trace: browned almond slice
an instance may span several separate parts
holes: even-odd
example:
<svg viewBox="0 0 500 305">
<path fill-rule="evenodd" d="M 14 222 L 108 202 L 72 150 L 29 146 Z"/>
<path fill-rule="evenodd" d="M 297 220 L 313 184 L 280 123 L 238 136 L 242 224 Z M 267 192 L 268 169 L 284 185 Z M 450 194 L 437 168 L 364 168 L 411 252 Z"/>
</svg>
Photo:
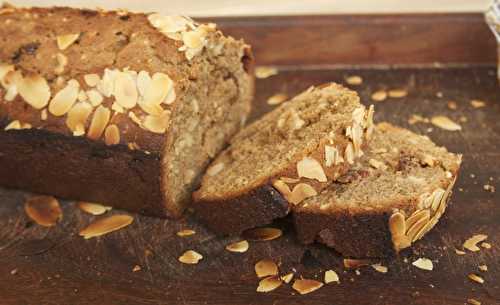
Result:
<svg viewBox="0 0 500 305">
<path fill-rule="evenodd" d="M 295 183 L 297 183 L 301 180 L 298 178 L 282 177 L 281 176 L 279 180 L 283 181 L 283 182 L 292 184 Z"/>
<path fill-rule="evenodd" d="M 426 209 L 427 210 L 418 210 L 413 213 L 406 221 L 406 226 L 407 224 L 408 229 L 412 227 L 417 221 L 423 218 L 429 219 L 430 217 L 430 211 Z"/>
<path fill-rule="evenodd" d="M 345 258 L 343 261 L 344 267 L 349 269 L 353 269 L 361 267 L 370 265 L 371 261 L 367 259 L 351 259 Z"/>
<path fill-rule="evenodd" d="M 484 279 L 481 277 L 475 274 L 470 274 L 469 273 L 468 278 L 471 280 L 478 283 L 482 284 L 484 283 Z"/>
<path fill-rule="evenodd" d="M 282 103 L 288 99 L 288 97 L 287 95 L 282 93 L 279 93 L 272 96 L 267 99 L 267 104 L 270 105 L 277 105 Z"/>
<path fill-rule="evenodd" d="M 144 96 L 149 87 L 151 83 L 152 79 L 148 72 L 144 71 L 140 71 L 137 76 L 137 87 L 138 91 L 141 96 Z"/>
<path fill-rule="evenodd" d="M 125 227 L 129 225 L 133 222 L 133 217 L 126 215 L 114 215 L 108 217 L 99 219 L 93 222 L 88 226 L 84 229 L 79 232 L 79 235 L 84 237 L 85 239 L 89 239 L 95 237 L 101 236 L 106 234 L 120 229 Z"/>
<path fill-rule="evenodd" d="M 296 185 L 295 186 L 292 191 L 288 196 L 286 195 L 283 196 L 290 202 L 295 205 L 298 204 L 304 200 L 304 199 L 315 196 L 318 194 L 316 190 L 311 186 L 308 184 L 304 183 L 300 183 Z"/>
<path fill-rule="evenodd" d="M 262 260 L 261 260 L 255 264 L 255 269 L 256 275 L 260 278 L 276 275 L 278 274 L 278 267 L 274 261 L 268 259 L 264 259 Z"/>
<path fill-rule="evenodd" d="M 257 66 L 255 70 L 255 77 L 259 79 L 264 79 L 274 75 L 278 74 L 278 70 L 274 67 L 268 66 Z"/>
<path fill-rule="evenodd" d="M 110 117 L 110 110 L 101 105 L 99 106 L 98 106 L 93 115 L 92 119 L 87 135 L 87 137 L 93 140 L 96 140 L 100 138 L 106 127 L 109 121 Z"/>
<path fill-rule="evenodd" d="M 447 103 L 447 107 L 452 110 L 456 110 L 457 108 L 457 103 L 454 101 L 448 101 Z"/>
<path fill-rule="evenodd" d="M 375 92 L 371 95 L 371 99 L 375 101 L 380 102 L 386 100 L 388 95 L 386 91 L 384 90 L 380 90 Z"/>
<path fill-rule="evenodd" d="M 80 34 L 81 33 L 78 33 L 74 34 L 70 34 L 57 36 L 57 43 L 58 47 L 60 50 L 64 50 L 68 48 L 70 46 L 79 38 Z"/>
<path fill-rule="evenodd" d="M 363 80 L 361 76 L 353 75 L 354 76 L 349 76 L 345 78 L 347 84 L 352 85 L 361 85 L 363 82 Z"/>
<path fill-rule="evenodd" d="M 25 211 L 29 218 L 36 222 L 38 224 L 47 227 L 54 226 L 58 221 L 62 219 L 63 215 L 57 199 L 51 196 L 34 196 L 27 199 L 24 206 Z"/>
<path fill-rule="evenodd" d="M 435 116 L 431 118 L 431 123 L 436 126 L 442 129 L 450 131 L 458 131 L 462 129 L 460 125 L 456 123 L 449 118 L 445 116 Z"/>
<path fill-rule="evenodd" d="M 281 286 L 282 282 L 281 278 L 278 276 L 270 276 L 261 280 L 256 290 L 258 292 L 269 292 L 276 289 Z"/>
<path fill-rule="evenodd" d="M 482 242 L 484 243 L 481 243 L 481 247 L 485 248 L 486 249 L 491 249 L 491 247 L 492 247 L 490 243 L 486 242 Z"/>
<path fill-rule="evenodd" d="M 184 252 L 182 256 L 180 256 L 178 260 L 182 263 L 187 264 L 196 264 L 204 257 L 199 253 L 198 252 L 191 250 L 187 250 L 189 251 Z"/>
<path fill-rule="evenodd" d="M 90 87 L 95 87 L 100 82 L 100 78 L 98 74 L 87 74 L 85 75 L 84 76 L 84 80 L 86 84 Z"/>
<path fill-rule="evenodd" d="M 61 116 L 67 113 L 72 107 L 77 100 L 79 92 L 79 86 L 77 82 L 71 82 L 64 88 L 57 93 L 50 102 L 48 110 L 52 115 L 57 116 Z"/>
<path fill-rule="evenodd" d="M 174 90 L 174 86 L 173 82 L 167 74 L 161 73 L 155 73 L 153 76 L 151 81 L 144 95 L 144 102 L 147 104 L 154 104 L 158 105 L 166 101 L 168 95 L 169 95 L 170 91 Z M 170 103 L 173 101 L 169 101 Z"/>
<path fill-rule="evenodd" d="M 470 101 L 471 106 L 475 108 L 480 108 L 486 106 L 486 103 L 485 102 L 481 100 L 474 99 Z"/>
<path fill-rule="evenodd" d="M 429 218 L 427 213 L 425 216 L 417 220 L 412 226 L 408 228 L 406 235 L 407 236 L 413 241 L 418 232 L 428 223 L 430 219 Z"/>
<path fill-rule="evenodd" d="M 21 96 L 25 102 L 29 104 L 36 109 L 41 109 L 45 107 L 48 103 L 51 95 L 50 88 L 46 80 L 42 77 L 38 75 L 32 75 L 24 77 L 20 80 L 17 86 L 18 91 Z"/>
<path fill-rule="evenodd" d="M 66 124 L 70 130 L 75 131 L 76 127 L 78 124 L 85 125 L 87 120 L 91 113 L 93 109 L 92 107 L 89 103 L 85 102 L 80 102 L 76 104 L 69 110 L 69 111 L 67 115 Z"/>
<path fill-rule="evenodd" d="M 226 246 L 226 250 L 232 252 L 242 253 L 247 251 L 249 249 L 249 245 L 248 241 L 244 240 L 238 242 L 232 243 Z"/>
<path fill-rule="evenodd" d="M 170 111 L 166 110 L 164 110 L 160 116 L 151 115 L 147 115 L 142 123 L 144 128 L 154 133 L 162 134 L 165 133 L 166 129 L 168 128 L 170 121 Z"/>
<path fill-rule="evenodd" d="M 101 215 L 108 211 L 112 209 L 112 207 L 102 205 L 97 203 L 85 202 L 79 202 L 78 204 L 78 208 L 83 211 L 93 215 Z"/>
<path fill-rule="evenodd" d="M 475 299 L 471 298 L 467 299 L 468 304 L 473 305 L 481 305 L 481 302 Z"/>
<path fill-rule="evenodd" d="M 470 251 L 475 252 L 479 251 L 480 249 L 477 245 L 478 243 L 483 241 L 487 239 L 488 237 L 487 235 L 483 234 L 478 234 L 474 235 L 465 241 L 463 245 L 464 248 Z"/>
<path fill-rule="evenodd" d="M 126 109 L 130 109 L 136 106 L 138 98 L 138 92 L 136 87 L 136 83 L 132 77 L 129 73 L 122 72 L 118 72 L 115 77 L 114 82 L 114 94 L 117 103 L 121 106 Z"/>
<path fill-rule="evenodd" d="M 118 126 L 114 124 L 112 124 L 106 127 L 104 135 L 105 135 L 105 144 L 108 145 L 116 145 L 120 143 L 120 132 Z"/>
<path fill-rule="evenodd" d="M 336 282 L 339 283 L 340 281 L 338 274 L 335 271 L 331 270 L 327 270 L 324 275 L 324 282 L 327 284 L 332 282 Z"/>
<path fill-rule="evenodd" d="M 297 170 L 298 176 L 311 179 L 315 179 L 320 182 L 326 182 L 327 178 L 322 167 L 320 162 L 313 158 L 309 157 L 306 157 L 297 163 Z"/>
<path fill-rule="evenodd" d="M 267 241 L 276 239 L 282 236 L 282 232 L 280 229 L 268 227 L 264 227 L 262 228 L 256 228 L 247 230 L 243 233 L 243 237 L 248 240 L 255 241 Z"/>
<path fill-rule="evenodd" d="M 11 122 L 4 128 L 5 131 L 10 130 L 17 130 L 22 129 L 22 125 L 20 121 L 19 120 L 15 120 Z"/>
<path fill-rule="evenodd" d="M 458 249 L 455 249 L 455 253 L 458 255 L 464 255 L 467 253 L 463 251 Z"/>
<path fill-rule="evenodd" d="M 137 272 L 141 270 L 142 269 L 139 265 L 135 265 L 132 270 L 133 272 Z"/>
<path fill-rule="evenodd" d="M 325 166 L 329 167 L 333 165 L 337 165 L 338 164 L 344 162 L 344 161 L 340 153 L 336 147 L 325 145 Z"/>
<path fill-rule="evenodd" d="M 388 96 L 392 98 L 399 98 L 406 97 L 408 95 L 408 91 L 405 89 L 392 89 L 388 91 Z"/>
<path fill-rule="evenodd" d="M 297 279 L 299 280 L 295 280 L 294 285 L 293 283 L 292 288 L 301 294 L 301 295 L 310 293 L 315 291 L 322 287 L 324 284 L 321 282 L 315 280 L 305 279 Z"/>
<path fill-rule="evenodd" d="M 420 258 L 418 259 L 411 264 L 418 268 L 424 270 L 432 271 L 433 269 L 433 265 L 432 261 L 426 258 Z"/>
<path fill-rule="evenodd" d="M 179 231 L 175 234 L 178 235 L 176 236 L 183 237 L 191 236 L 197 233 L 193 230 L 189 229 L 184 229 Z"/>
<path fill-rule="evenodd" d="M 388 267 L 384 266 L 379 263 L 375 264 L 373 264 L 371 265 L 373 269 L 377 271 L 378 272 L 383 273 L 387 273 L 388 271 Z"/>
<path fill-rule="evenodd" d="M 355 156 L 354 152 L 354 148 L 352 144 L 353 143 L 348 143 L 348 144 L 345 149 L 344 155 L 344 159 L 350 164 L 354 164 L 354 156 Z"/>
<path fill-rule="evenodd" d="M 487 265 L 480 265 L 478 266 L 479 270 L 480 270 L 484 272 L 488 271 L 488 269 Z"/>
<path fill-rule="evenodd" d="M 68 63 L 68 59 L 64 54 L 60 53 L 56 54 L 57 65 L 54 71 L 57 74 L 62 74 L 64 71 L 65 67 Z"/>
<path fill-rule="evenodd" d="M 86 92 L 89 101 L 93 107 L 96 107 L 102 104 L 104 98 L 100 92 L 94 89 L 93 89 L 86 91 Z"/>
<path fill-rule="evenodd" d="M 290 283 L 294 276 L 294 273 L 288 273 L 288 274 L 281 276 L 282 281 L 288 284 L 289 283 Z"/>
</svg>

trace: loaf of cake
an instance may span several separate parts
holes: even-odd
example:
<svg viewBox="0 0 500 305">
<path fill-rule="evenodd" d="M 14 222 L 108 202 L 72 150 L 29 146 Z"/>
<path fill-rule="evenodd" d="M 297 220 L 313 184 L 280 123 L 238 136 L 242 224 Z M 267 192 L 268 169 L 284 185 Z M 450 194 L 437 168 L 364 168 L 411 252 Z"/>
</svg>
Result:
<svg viewBox="0 0 500 305">
<path fill-rule="evenodd" d="M 100 203 L 147 214 L 161 216 L 179 216 L 185 208 L 206 167 L 244 123 L 250 109 L 254 86 L 250 48 L 245 43 L 223 35 L 214 24 L 199 24 L 187 17 L 132 13 L 121 11 L 110 12 L 64 8 L 19 8 L 3 6 L 0 14 L 0 186 L 50 194 L 60 197 Z"/>
<path fill-rule="evenodd" d="M 370 257 L 385 257 L 393 255 L 421 238 L 435 226 L 444 212 L 461 164 L 461 155 L 450 153 L 445 148 L 436 146 L 429 138 L 382 122 L 375 129 L 372 140 L 365 153 L 347 173 L 332 183 L 317 196 L 309 198 L 293 207 L 294 224 L 299 240 L 307 244 L 318 241 L 333 248 L 344 256 L 357 258 Z"/>
<path fill-rule="evenodd" d="M 229 147 L 220 154 L 210 166 L 203 178 L 200 189 L 194 193 L 194 201 L 193 206 L 199 218 L 215 232 L 223 235 L 237 234 L 246 229 L 269 223 L 274 219 L 286 216 L 292 205 L 296 205 L 308 197 L 315 196 L 330 183 L 345 173 L 363 153 L 364 148 L 370 139 L 373 128 L 373 106 L 368 109 L 360 103 L 356 93 L 337 84 L 331 83 L 309 89 L 265 115 L 260 119 L 241 130 L 231 141 Z"/>
</svg>

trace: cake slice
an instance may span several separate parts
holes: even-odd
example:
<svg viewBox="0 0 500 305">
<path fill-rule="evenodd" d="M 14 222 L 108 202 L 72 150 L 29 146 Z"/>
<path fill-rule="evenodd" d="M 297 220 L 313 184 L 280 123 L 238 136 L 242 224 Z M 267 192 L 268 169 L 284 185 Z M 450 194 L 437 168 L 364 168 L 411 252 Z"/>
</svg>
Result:
<svg viewBox="0 0 500 305">
<path fill-rule="evenodd" d="M 332 83 L 316 87 L 312 87 L 274 110 L 241 131 L 232 139 L 229 147 L 218 156 L 208 169 L 202 180 L 201 187 L 194 195 L 194 207 L 200 219 L 218 234 L 237 234 L 246 229 L 269 223 L 274 219 L 285 216 L 289 211 L 289 203 L 297 204 L 307 197 L 313 196 L 345 172 L 363 152 L 364 145 L 370 137 L 373 130 L 373 106 L 368 109 L 360 104 L 358 94 L 337 84 Z"/>
<path fill-rule="evenodd" d="M 293 219 L 299 240 L 307 244 L 317 240 L 348 257 L 384 257 L 393 255 L 423 237 L 438 221 L 444 212 L 461 164 L 461 155 L 450 153 L 445 148 L 436 146 L 428 137 L 418 135 L 410 131 L 381 122 L 375 129 L 372 140 L 364 155 L 346 174 L 330 185 L 317 196 L 305 200 L 293 208 Z"/>
</svg>

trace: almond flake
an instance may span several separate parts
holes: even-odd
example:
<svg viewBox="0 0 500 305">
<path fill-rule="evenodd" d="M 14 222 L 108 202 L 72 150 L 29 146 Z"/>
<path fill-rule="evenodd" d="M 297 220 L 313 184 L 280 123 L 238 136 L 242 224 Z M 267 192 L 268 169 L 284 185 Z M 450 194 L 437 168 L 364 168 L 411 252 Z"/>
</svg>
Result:
<svg viewBox="0 0 500 305">
<path fill-rule="evenodd" d="M 267 259 L 263 259 L 256 263 L 254 269 L 255 267 L 255 272 L 258 277 L 261 278 L 269 276 L 273 276 L 278 274 L 278 266 L 271 260 Z"/>
<path fill-rule="evenodd" d="M 480 265 L 478 266 L 479 270 L 480 270 L 484 272 L 488 271 L 488 269 L 487 265 Z"/>
<path fill-rule="evenodd" d="M 244 240 L 238 242 L 232 243 L 226 246 L 226 250 L 232 252 L 242 253 L 246 252 L 249 248 L 249 244 L 248 241 Z"/>
<path fill-rule="evenodd" d="M 87 74 L 85 75 L 84 76 L 84 80 L 86 84 L 90 87 L 94 87 L 98 85 L 101 80 L 98 74 Z"/>
<path fill-rule="evenodd" d="M 332 282 L 336 282 L 339 283 L 340 281 L 338 274 L 335 271 L 331 270 L 327 270 L 324 275 L 324 282 L 327 284 Z"/>
<path fill-rule="evenodd" d="M 137 272 L 141 270 L 142 269 L 139 265 L 135 265 L 132 270 L 133 272 Z"/>
<path fill-rule="evenodd" d="M 264 79 L 274 75 L 276 75 L 278 74 L 278 70 L 274 67 L 268 66 L 257 66 L 255 70 L 255 77 L 259 79 Z"/>
<path fill-rule="evenodd" d="M 385 170 L 387 167 L 384 162 L 376 160 L 377 159 L 369 159 L 369 163 L 372 167 L 376 169 L 380 169 Z"/>
<path fill-rule="evenodd" d="M 471 298 L 470 298 L 467 300 L 468 304 L 473 305 L 481 305 L 481 302 L 475 299 Z"/>
<path fill-rule="evenodd" d="M 296 185 L 295 186 L 292 192 L 288 195 L 284 195 L 285 198 L 291 203 L 295 205 L 296 205 L 303 201 L 304 199 L 315 196 L 318 194 L 316 190 L 311 186 L 308 184 L 304 183 L 300 183 Z"/>
<path fill-rule="evenodd" d="M 50 88 L 46 80 L 42 77 L 38 75 L 33 75 L 22 78 L 17 85 L 17 89 L 22 98 L 29 104 L 36 109 L 41 109 L 45 107 L 48 103 L 51 95 Z"/>
<path fill-rule="evenodd" d="M 270 276 L 261 280 L 256 290 L 258 292 L 269 292 L 276 289 L 281 286 L 282 282 L 282 281 L 279 276 Z"/>
<path fill-rule="evenodd" d="M 295 183 L 297 183 L 301 180 L 298 178 L 282 177 L 281 176 L 279 180 L 283 181 L 283 182 L 292 184 Z"/>
<path fill-rule="evenodd" d="M 344 153 L 344 157 L 346 161 L 350 164 L 354 164 L 354 149 L 352 143 L 348 143 L 348 144 L 345 149 Z"/>
<path fill-rule="evenodd" d="M 152 26 L 158 29 L 163 33 L 174 33 L 183 31 L 187 30 L 187 27 L 189 23 L 189 20 L 182 16 L 177 16 L 173 15 L 167 16 L 163 16 L 157 13 L 155 13 L 148 16 L 148 20 Z"/>
<path fill-rule="evenodd" d="M 143 96 L 147 93 L 146 92 L 150 87 L 152 79 L 148 72 L 144 71 L 140 71 L 137 76 L 137 88 L 140 95 Z"/>
<path fill-rule="evenodd" d="M 184 237 L 191 236 L 197 233 L 193 230 L 189 229 L 184 229 L 182 230 L 177 232 L 176 235 L 180 237 Z"/>
<path fill-rule="evenodd" d="M 170 91 L 174 90 L 173 82 L 167 74 L 161 73 L 155 73 L 153 76 L 148 88 L 146 90 L 143 100 L 145 104 L 159 105 L 165 101 L 170 92 Z M 170 103 L 174 101 L 169 101 Z"/>
<path fill-rule="evenodd" d="M 54 70 L 55 74 L 62 74 L 64 71 L 65 67 L 68 63 L 68 59 L 64 54 L 60 53 L 56 54 L 56 59 L 58 63 L 58 64 Z"/>
<path fill-rule="evenodd" d="M 463 251 L 458 249 L 455 249 L 455 253 L 458 255 L 464 255 L 467 253 Z"/>
<path fill-rule="evenodd" d="M 364 82 L 363 81 L 362 77 L 355 75 L 347 77 L 346 78 L 345 80 L 347 84 L 352 85 L 360 85 Z"/>
<path fill-rule="evenodd" d="M 67 113 L 72 107 L 77 100 L 79 92 L 79 86 L 76 86 L 72 83 L 68 83 L 68 85 L 57 93 L 50 102 L 48 110 L 52 115 L 57 116 L 61 116 Z"/>
<path fill-rule="evenodd" d="M 114 91 L 113 93 L 116 99 L 116 102 L 121 106 L 126 109 L 130 109 L 136 106 L 138 97 L 138 92 L 136 86 L 136 82 L 129 73 L 122 72 L 118 72 L 115 77 L 114 82 Z"/>
<path fill-rule="evenodd" d="M 337 148 L 327 145 L 325 145 L 325 166 L 328 167 L 344 162 L 344 161 Z"/>
<path fill-rule="evenodd" d="M 224 168 L 225 164 L 223 162 L 219 162 L 221 163 L 218 163 L 209 167 L 206 173 L 207 173 L 207 175 L 212 177 L 216 175 L 221 172 Z"/>
<path fill-rule="evenodd" d="M 86 212 L 93 215 L 101 215 L 108 211 L 112 209 L 113 208 L 109 206 L 105 206 L 97 203 L 85 202 L 79 202 L 78 204 L 78 208 L 85 212 Z"/>
<path fill-rule="evenodd" d="M 272 96 L 267 99 L 267 104 L 270 105 L 277 105 L 282 103 L 288 99 L 288 97 L 287 95 L 282 93 L 279 93 Z"/>
<path fill-rule="evenodd" d="M 79 38 L 80 34 L 81 33 L 76 33 L 78 34 L 70 34 L 57 36 L 57 43 L 58 47 L 60 50 L 64 50 L 68 48 L 70 46 Z"/>
<path fill-rule="evenodd" d="M 428 123 L 429 121 L 429 119 L 423 117 L 417 114 L 412 114 L 408 120 L 408 122 L 411 126 L 412 125 L 419 122 Z"/>
<path fill-rule="evenodd" d="M 474 235 L 470 238 L 465 241 L 463 245 L 464 248 L 470 251 L 475 252 L 479 251 L 481 249 L 476 245 L 480 242 L 482 242 L 488 238 L 488 236 L 484 234 L 476 234 L 478 235 Z"/>
<path fill-rule="evenodd" d="M 424 270 L 432 271 L 433 269 L 433 265 L 432 261 L 426 258 L 420 258 L 418 259 L 411 264 L 418 268 Z"/>
<path fill-rule="evenodd" d="M 445 116 L 435 116 L 431 118 L 431 123 L 436 126 L 442 129 L 450 131 L 457 131 L 461 130 L 461 126 Z"/>
<path fill-rule="evenodd" d="M 178 259 L 181 263 L 188 264 L 197 264 L 202 258 L 203 260 L 203 256 L 197 252 L 192 250 L 189 250 L 185 252 L 184 251 L 183 255 L 178 258 Z"/>
<path fill-rule="evenodd" d="M 106 218 L 102 218 L 97 220 L 93 222 L 88 226 L 84 229 L 79 232 L 79 235 L 84 237 L 84 239 L 88 239 L 104 235 L 120 229 L 125 227 L 129 225 L 133 222 L 133 217 L 126 215 L 114 215 Z"/>
<path fill-rule="evenodd" d="M 478 283 L 482 284 L 484 283 L 484 279 L 481 277 L 475 274 L 469 274 L 468 277 L 469 279 Z"/>
<path fill-rule="evenodd" d="M 487 242 L 483 242 L 482 244 L 481 242 L 481 247 L 485 248 L 486 249 L 491 249 L 491 244 Z"/>
<path fill-rule="evenodd" d="M 11 122 L 4 128 L 5 131 L 10 130 L 18 130 L 22 129 L 21 122 L 19 120 L 15 120 Z"/>
<path fill-rule="evenodd" d="M 403 89 L 390 89 L 388 93 L 389 97 L 394 98 L 399 98 L 406 97 L 408 94 L 407 90 Z"/>
<path fill-rule="evenodd" d="M 298 292 L 302 295 L 307 294 L 319 289 L 320 288 L 324 285 L 323 283 L 315 280 L 305 279 L 299 279 L 295 281 L 292 287 L 292 288 Z"/>
<path fill-rule="evenodd" d="M 382 273 L 386 273 L 388 272 L 388 268 L 387 267 L 382 265 L 378 263 L 377 264 L 373 264 L 371 265 L 373 269 L 374 269 L 378 272 Z"/>
<path fill-rule="evenodd" d="M 104 99 L 100 92 L 94 89 L 90 89 L 92 90 L 88 90 L 86 93 L 88 97 L 89 101 L 93 107 L 96 107 L 100 105 Z"/>
<path fill-rule="evenodd" d="M 31 219 L 41 226 L 50 227 L 56 225 L 56 223 L 62 219 L 63 215 L 59 203 L 57 199 L 51 196 L 34 196 L 27 199 L 24 205 L 25 212 L 29 217 Z"/>
<path fill-rule="evenodd" d="M 116 145 L 120 143 L 120 132 L 118 126 L 114 124 L 110 124 L 112 125 L 107 126 L 104 133 L 105 143 L 107 145 Z"/>
<path fill-rule="evenodd" d="M 96 140 L 100 138 L 106 127 L 109 121 L 110 117 L 110 110 L 100 105 L 94 112 L 90 126 L 88 130 L 87 137 L 93 140 Z"/>
<path fill-rule="evenodd" d="M 170 121 L 170 111 L 168 110 L 164 110 L 162 114 L 159 116 L 150 115 L 146 115 L 142 124 L 145 129 L 158 134 L 164 134 L 166 131 L 169 125 Z"/>
<path fill-rule="evenodd" d="M 343 261 L 344 267 L 348 269 L 353 269 L 369 265 L 371 261 L 366 259 L 351 259 L 345 258 Z"/>
<path fill-rule="evenodd" d="M 309 157 L 305 157 L 297 163 L 297 172 L 299 177 L 303 177 L 311 179 L 315 179 L 320 182 L 326 182 L 327 178 L 322 167 L 320 162 L 313 158 Z"/>
<path fill-rule="evenodd" d="M 371 95 L 371 99 L 377 102 L 380 102 L 386 100 L 388 95 L 386 91 L 384 90 L 380 90 L 375 92 Z"/>
<path fill-rule="evenodd" d="M 290 283 L 294 276 L 294 273 L 288 273 L 288 274 L 281 276 L 282 281 L 288 284 L 289 283 Z"/>
<path fill-rule="evenodd" d="M 248 240 L 253 241 L 268 241 L 276 239 L 282 236 L 282 232 L 280 229 L 268 227 L 263 227 L 261 228 L 256 228 L 247 230 L 243 233 L 243 237 Z"/>
<path fill-rule="evenodd" d="M 475 99 L 474 99 L 470 101 L 471 106 L 475 108 L 481 108 L 486 106 L 486 103 L 483 101 Z"/>
</svg>

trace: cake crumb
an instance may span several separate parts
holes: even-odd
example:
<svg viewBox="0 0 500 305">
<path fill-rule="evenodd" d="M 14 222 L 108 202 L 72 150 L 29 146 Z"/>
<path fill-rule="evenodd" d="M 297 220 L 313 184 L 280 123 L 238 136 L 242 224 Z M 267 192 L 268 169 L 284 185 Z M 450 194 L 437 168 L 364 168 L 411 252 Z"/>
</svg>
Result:
<svg viewBox="0 0 500 305">
<path fill-rule="evenodd" d="M 447 107 L 452 110 L 456 110 L 457 108 L 457 103 L 454 101 L 448 101 L 447 103 Z"/>
</svg>

